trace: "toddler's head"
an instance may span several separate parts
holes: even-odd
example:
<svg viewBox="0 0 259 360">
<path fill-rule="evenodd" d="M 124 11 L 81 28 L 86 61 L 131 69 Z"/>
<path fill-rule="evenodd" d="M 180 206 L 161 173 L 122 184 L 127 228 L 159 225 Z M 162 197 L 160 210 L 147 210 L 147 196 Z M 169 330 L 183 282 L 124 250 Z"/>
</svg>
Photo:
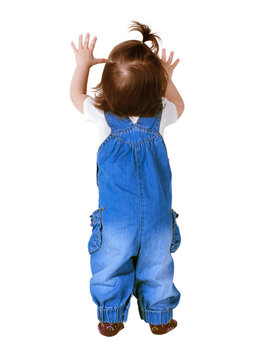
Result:
<svg viewBox="0 0 259 360">
<path fill-rule="evenodd" d="M 94 103 L 96 107 L 104 111 L 110 111 L 116 115 L 121 116 L 141 116 L 146 117 L 155 115 L 158 111 L 162 110 L 162 98 L 165 94 L 168 79 L 167 74 L 158 55 L 159 47 L 157 39 L 161 38 L 150 31 L 150 27 L 133 20 L 133 25 L 129 25 L 130 31 L 137 30 L 143 35 L 143 41 L 134 40 L 130 40 L 120 43 L 113 48 L 108 58 L 103 71 L 101 82 L 93 88 L 95 91 Z M 151 47 L 147 46 L 146 41 L 151 41 Z"/>
</svg>

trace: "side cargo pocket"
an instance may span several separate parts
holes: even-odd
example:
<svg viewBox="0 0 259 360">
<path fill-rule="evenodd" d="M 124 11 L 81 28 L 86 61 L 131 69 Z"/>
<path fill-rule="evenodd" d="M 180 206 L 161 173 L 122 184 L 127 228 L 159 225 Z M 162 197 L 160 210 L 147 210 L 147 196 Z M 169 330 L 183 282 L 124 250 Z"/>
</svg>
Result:
<svg viewBox="0 0 259 360">
<path fill-rule="evenodd" d="M 88 251 L 90 255 L 100 250 L 100 249 L 102 245 L 102 231 L 103 225 L 102 218 L 104 207 L 100 207 L 92 212 L 93 213 L 89 216 L 91 219 L 92 233 L 88 242 Z"/>
<path fill-rule="evenodd" d="M 178 249 L 181 243 L 181 236 L 179 227 L 176 221 L 176 219 L 179 215 L 172 209 L 171 208 L 172 224 L 172 239 L 171 241 L 170 252 L 173 253 Z"/>
</svg>

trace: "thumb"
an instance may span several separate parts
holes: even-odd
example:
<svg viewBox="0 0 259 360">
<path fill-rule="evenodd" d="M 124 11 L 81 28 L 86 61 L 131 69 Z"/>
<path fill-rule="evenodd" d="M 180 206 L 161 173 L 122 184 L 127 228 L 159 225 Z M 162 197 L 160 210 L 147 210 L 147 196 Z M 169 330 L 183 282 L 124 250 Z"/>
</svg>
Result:
<svg viewBox="0 0 259 360">
<path fill-rule="evenodd" d="M 107 62 L 107 59 L 103 58 L 98 58 L 100 59 L 95 59 L 96 64 L 103 63 Z"/>
</svg>

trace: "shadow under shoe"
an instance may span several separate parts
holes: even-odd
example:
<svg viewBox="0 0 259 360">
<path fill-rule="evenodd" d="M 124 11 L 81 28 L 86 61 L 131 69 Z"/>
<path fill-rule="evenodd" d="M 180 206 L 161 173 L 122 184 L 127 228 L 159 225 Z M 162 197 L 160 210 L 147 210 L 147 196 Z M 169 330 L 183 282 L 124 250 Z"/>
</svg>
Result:
<svg viewBox="0 0 259 360">
<path fill-rule="evenodd" d="M 98 327 L 99 333 L 105 336 L 106 336 L 110 337 L 115 335 L 121 330 L 125 327 L 124 326 L 123 322 L 115 323 L 99 322 Z"/>
<path fill-rule="evenodd" d="M 160 325 L 157 325 L 149 324 L 150 326 L 151 332 L 158 335 L 165 334 L 169 332 L 174 329 L 177 325 L 177 321 L 173 319 L 171 319 L 168 323 Z"/>
</svg>

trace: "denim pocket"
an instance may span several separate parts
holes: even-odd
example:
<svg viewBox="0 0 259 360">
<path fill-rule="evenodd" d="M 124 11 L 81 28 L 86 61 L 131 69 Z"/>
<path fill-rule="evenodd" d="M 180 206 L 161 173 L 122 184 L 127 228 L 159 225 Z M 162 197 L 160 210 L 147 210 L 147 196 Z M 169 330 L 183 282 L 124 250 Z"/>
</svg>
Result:
<svg viewBox="0 0 259 360">
<path fill-rule="evenodd" d="M 88 251 L 90 255 L 100 250 L 102 243 L 102 229 L 103 225 L 102 218 L 102 214 L 104 209 L 105 208 L 101 207 L 97 209 L 89 216 L 91 219 L 92 233 L 88 242 Z"/>
<path fill-rule="evenodd" d="M 173 253 L 178 249 L 181 243 L 181 236 L 178 224 L 177 225 L 176 219 L 179 215 L 172 209 L 171 208 L 172 224 L 172 237 L 170 249 L 170 252 Z"/>
</svg>

